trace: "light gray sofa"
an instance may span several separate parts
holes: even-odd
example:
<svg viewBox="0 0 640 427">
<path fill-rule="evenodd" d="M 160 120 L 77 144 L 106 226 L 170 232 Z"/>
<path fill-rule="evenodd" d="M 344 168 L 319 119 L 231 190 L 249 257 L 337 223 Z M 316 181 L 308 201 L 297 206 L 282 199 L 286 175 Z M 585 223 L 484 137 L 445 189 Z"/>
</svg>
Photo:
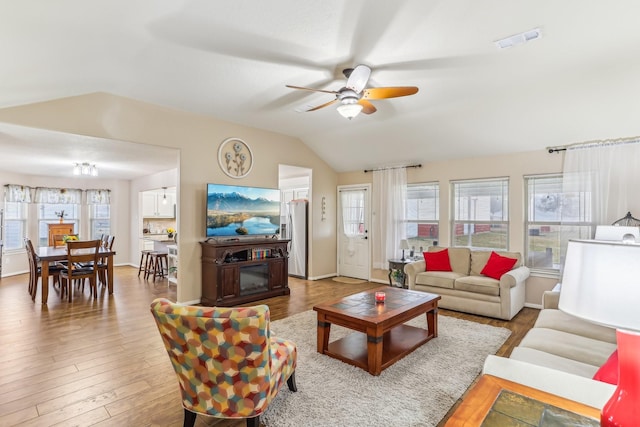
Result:
<svg viewBox="0 0 640 427">
<path fill-rule="evenodd" d="M 489 259 L 491 251 L 470 250 L 464 247 L 449 248 L 449 260 L 453 271 L 449 272 L 441 271 L 426 271 L 426 262 L 422 260 L 410 263 L 405 266 L 404 270 L 407 275 L 408 288 L 440 295 L 439 307 L 474 314 L 508 320 L 512 319 L 524 306 L 525 300 L 525 282 L 530 273 L 529 269 L 521 264 L 521 255 L 516 252 L 496 252 L 500 255 L 518 260 L 511 271 L 505 274 L 498 280 L 480 274 Z M 443 250 L 443 247 L 429 247 L 430 252 Z"/>
<path fill-rule="evenodd" d="M 606 361 L 616 348 L 615 329 L 600 326 L 577 318 L 560 311 L 557 307 L 559 292 L 547 291 L 543 298 L 543 307 L 534 326 L 526 335 L 508 358 L 491 355 L 485 361 L 483 373 L 500 377 L 601 409 L 614 392 L 615 386 L 591 378 Z"/>
</svg>

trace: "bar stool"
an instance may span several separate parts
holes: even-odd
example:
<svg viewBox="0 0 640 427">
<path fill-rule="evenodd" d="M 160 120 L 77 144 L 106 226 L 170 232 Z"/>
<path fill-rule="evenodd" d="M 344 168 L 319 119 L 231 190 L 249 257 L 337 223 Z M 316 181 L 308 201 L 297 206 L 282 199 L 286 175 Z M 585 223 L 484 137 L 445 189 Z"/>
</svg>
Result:
<svg viewBox="0 0 640 427">
<path fill-rule="evenodd" d="M 153 272 L 153 279 L 155 282 L 156 277 L 165 278 L 168 273 L 168 254 L 160 252 L 153 251 L 150 255 L 151 259 L 151 264 L 152 268 L 146 274 L 145 278 L 147 279 Z"/>
<path fill-rule="evenodd" d="M 150 270 L 151 264 L 150 265 L 151 258 L 150 254 L 155 251 L 151 250 L 142 250 L 141 252 L 141 256 L 138 274 L 138 277 L 140 277 L 141 272 L 144 272 L 144 278 L 146 279 L 148 276 L 148 271 Z"/>
</svg>

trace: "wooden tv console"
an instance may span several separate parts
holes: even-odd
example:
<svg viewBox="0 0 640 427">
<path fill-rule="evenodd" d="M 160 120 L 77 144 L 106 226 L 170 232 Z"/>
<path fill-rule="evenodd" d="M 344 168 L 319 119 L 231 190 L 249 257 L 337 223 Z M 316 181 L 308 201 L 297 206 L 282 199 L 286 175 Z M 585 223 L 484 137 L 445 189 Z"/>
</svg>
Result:
<svg viewBox="0 0 640 427">
<path fill-rule="evenodd" d="M 287 245 L 290 240 L 264 239 L 238 240 L 212 240 L 201 242 L 202 252 L 202 291 L 201 304 L 209 306 L 230 306 L 239 305 L 266 298 L 291 294 L 288 285 L 288 254 Z"/>
</svg>

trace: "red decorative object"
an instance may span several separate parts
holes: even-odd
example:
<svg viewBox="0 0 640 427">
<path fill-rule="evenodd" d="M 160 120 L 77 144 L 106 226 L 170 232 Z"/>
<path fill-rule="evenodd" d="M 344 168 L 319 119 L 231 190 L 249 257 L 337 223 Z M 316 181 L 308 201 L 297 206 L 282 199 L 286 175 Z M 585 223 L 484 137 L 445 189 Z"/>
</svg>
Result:
<svg viewBox="0 0 640 427">
<path fill-rule="evenodd" d="M 517 259 L 505 257 L 498 254 L 496 252 L 492 251 L 486 265 L 481 272 L 483 275 L 499 280 L 501 276 L 511 270 L 516 263 Z"/>
<path fill-rule="evenodd" d="M 375 292 L 375 299 L 377 303 L 384 303 L 386 298 L 386 296 L 385 292 Z"/>
<path fill-rule="evenodd" d="M 614 385 L 618 385 L 619 367 L 618 352 L 617 348 L 610 356 L 607 360 L 599 369 L 594 376 L 593 379 L 596 380 Z"/>
<path fill-rule="evenodd" d="M 618 329 L 616 333 L 618 348 L 619 372 L 618 385 L 613 395 L 602 410 L 601 417 L 601 426 L 610 427 L 637 426 L 640 419 L 640 362 L 640 333 L 622 330 Z"/>
<path fill-rule="evenodd" d="M 448 248 L 443 250 L 434 252 L 424 252 L 423 254 L 426 265 L 426 271 L 452 271 L 452 268 L 450 264 Z"/>
</svg>

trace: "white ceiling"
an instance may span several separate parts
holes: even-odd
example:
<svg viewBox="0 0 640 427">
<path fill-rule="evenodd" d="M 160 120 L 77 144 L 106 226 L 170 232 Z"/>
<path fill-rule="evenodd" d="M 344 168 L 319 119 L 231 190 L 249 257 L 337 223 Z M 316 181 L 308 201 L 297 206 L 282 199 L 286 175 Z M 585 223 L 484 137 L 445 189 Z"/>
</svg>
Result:
<svg viewBox="0 0 640 427">
<path fill-rule="evenodd" d="M 636 0 L 537 0 L 437 0 L 329 0 L 214 1 L 208 0 L 115 0 L 95 2 L 80 0 L 0 0 L 0 44 L 3 57 L 0 67 L 0 108 L 101 91 L 296 136 L 338 171 L 536 150 L 552 145 L 640 135 L 640 77 L 640 3 Z M 366 63 L 373 69 L 370 86 L 418 86 L 420 90 L 415 96 L 376 101 L 377 113 L 346 120 L 332 106 L 313 112 L 295 112 L 303 105 L 316 105 L 332 100 L 332 95 L 287 89 L 286 84 L 336 90 L 344 85 L 343 68 Z M 162 153 L 146 167 L 139 149 L 116 141 L 113 149 L 105 141 L 97 140 L 90 150 L 101 151 L 106 147 L 114 153 L 113 164 L 137 159 L 123 168 L 164 168 Z M 9 144 L 43 144 L 49 136 L 1 125 L 0 148 L 4 154 Z M 542 29 L 543 38 L 514 48 L 498 50 L 493 41 L 534 28 Z M 0 170 L 20 162 L 17 149 L 11 156 L 0 156 Z M 67 163 L 75 147 L 72 139 L 65 157 Z"/>
</svg>

